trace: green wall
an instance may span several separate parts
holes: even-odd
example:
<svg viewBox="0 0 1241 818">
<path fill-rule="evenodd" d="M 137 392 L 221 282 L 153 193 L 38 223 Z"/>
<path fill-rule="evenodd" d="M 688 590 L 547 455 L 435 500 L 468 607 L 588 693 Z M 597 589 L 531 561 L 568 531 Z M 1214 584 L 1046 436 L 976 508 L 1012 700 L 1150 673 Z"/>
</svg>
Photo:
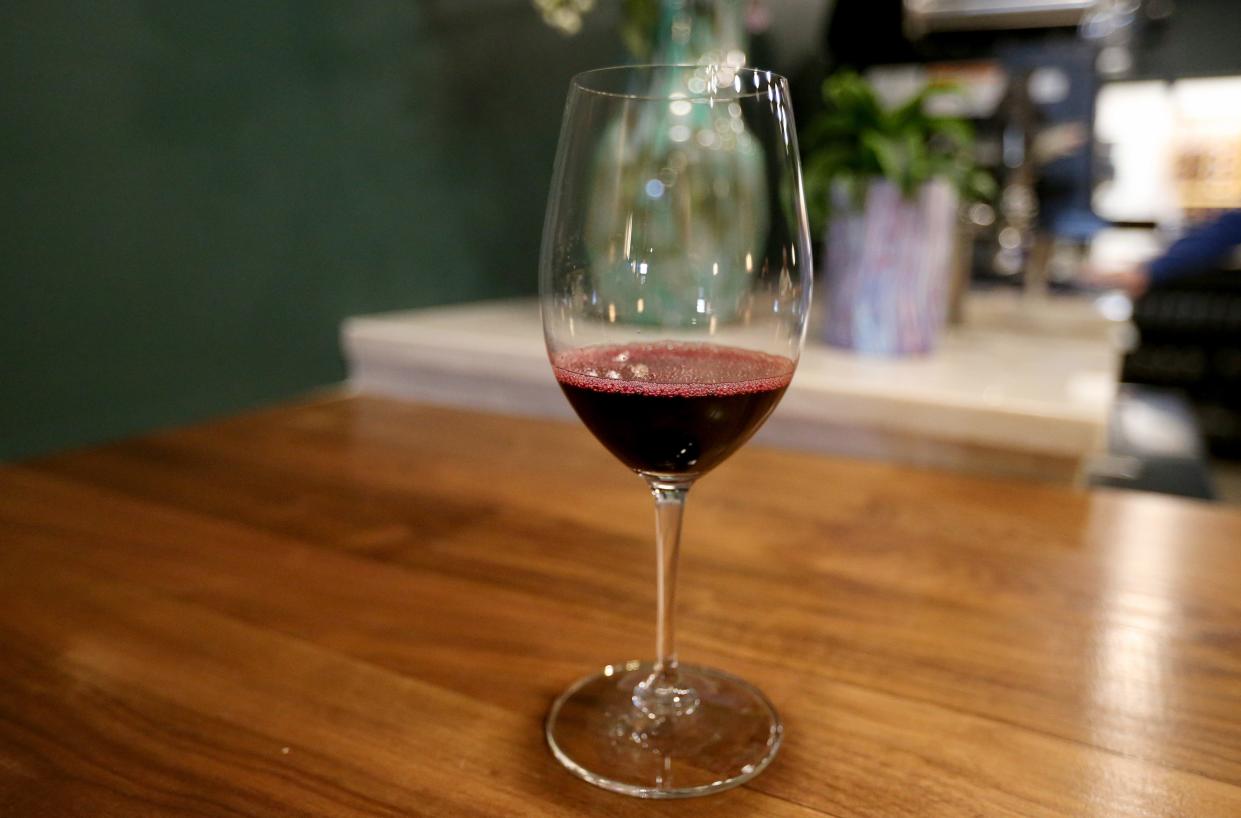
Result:
<svg viewBox="0 0 1241 818">
<path fill-rule="evenodd" d="M 0 252 L 0 459 L 95 442 L 287 398 L 344 377 L 337 333 L 343 316 L 533 291 L 547 184 L 568 77 L 577 70 L 622 59 L 613 31 L 616 3 L 601 3 L 577 38 L 567 39 L 545 27 L 527 0 L 214 0 L 9 1 L 0 12 L 0 171 L 4 182 Z"/>
</svg>

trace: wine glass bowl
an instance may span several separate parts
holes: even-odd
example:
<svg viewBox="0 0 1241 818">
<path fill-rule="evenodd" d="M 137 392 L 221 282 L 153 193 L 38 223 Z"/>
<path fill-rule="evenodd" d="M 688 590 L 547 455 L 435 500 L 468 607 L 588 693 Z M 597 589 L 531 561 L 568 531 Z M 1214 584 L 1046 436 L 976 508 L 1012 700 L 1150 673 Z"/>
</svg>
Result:
<svg viewBox="0 0 1241 818">
<path fill-rule="evenodd" d="M 549 358 L 560 387 L 583 422 L 614 456 L 646 480 L 655 500 L 658 598 L 655 659 L 610 665 L 575 684 L 556 701 L 547 719 L 546 734 L 555 757 L 580 777 L 612 790 L 645 797 L 685 797 L 732 787 L 760 772 L 776 753 L 783 730 L 774 709 L 757 689 L 723 671 L 680 665 L 674 647 L 675 578 L 684 498 L 695 480 L 721 464 L 763 424 L 792 379 L 803 341 L 811 291 L 811 259 L 795 133 L 786 81 L 771 72 L 725 65 L 608 67 L 576 76 L 570 87 L 548 204 L 540 269 L 541 305 Z"/>
</svg>

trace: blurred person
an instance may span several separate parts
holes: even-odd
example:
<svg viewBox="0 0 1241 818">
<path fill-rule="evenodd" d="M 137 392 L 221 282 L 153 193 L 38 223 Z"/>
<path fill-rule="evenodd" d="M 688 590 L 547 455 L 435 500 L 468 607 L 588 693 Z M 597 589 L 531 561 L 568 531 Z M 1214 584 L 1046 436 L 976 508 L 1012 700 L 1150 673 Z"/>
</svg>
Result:
<svg viewBox="0 0 1241 818">
<path fill-rule="evenodd" d="M 1116 268 L 1088 267 L 1085 276 L 1087 282 L 1100 286 L 1122 288 L 1133 298 L 1141 297 L 1152 285 L 1163 284 L 1183 277 L 1210 271 L 1216 265 L 1226 259 L 1241 242 L 1241 210 L 1232 210 L 1203 225 L 1192 230 L 1173 244 L 1160 256 L 1148 262 Z"/>
</svg>

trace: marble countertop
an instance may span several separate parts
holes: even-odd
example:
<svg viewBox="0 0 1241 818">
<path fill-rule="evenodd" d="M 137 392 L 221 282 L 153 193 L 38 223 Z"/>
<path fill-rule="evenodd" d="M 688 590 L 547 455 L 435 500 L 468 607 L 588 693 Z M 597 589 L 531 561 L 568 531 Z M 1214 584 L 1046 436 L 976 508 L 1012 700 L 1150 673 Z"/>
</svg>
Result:
<svg viewBox="0 0 1241 818">
<path fill-rule="evenodd" d="M 855 454 L 849 429 L 896 435 L 896 440 L 925 440 L 1081 459 L 1101 449 L 1117 384 L 1121 342 L 1127 323 L 1105 320 L 1090 298 L 1059 297 L 1033 303 L 1021 301 L 1015 293 L 970 293 L 964 325 L 949 329 L 933 356 L 895 359 L 863 357 L 813 341 L 813 326 L 793 385 L 759 437 L 771 443 L 833 453 Z M 348 318 L 341 331 L 352 384 L 359 391 L 523 415 L 571 417 L 571 410 L 556 386 L 545 353 L 536 299 L 476 303 Z"/>
</svg>

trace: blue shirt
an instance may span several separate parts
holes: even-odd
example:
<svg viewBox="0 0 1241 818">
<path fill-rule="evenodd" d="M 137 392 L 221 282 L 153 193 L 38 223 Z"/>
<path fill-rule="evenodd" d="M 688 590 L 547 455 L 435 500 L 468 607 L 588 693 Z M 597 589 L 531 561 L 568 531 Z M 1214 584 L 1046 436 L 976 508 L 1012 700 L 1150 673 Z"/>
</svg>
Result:
<svg viewBox="0 0 1241 818">
<path fill-rule="evenodd" d="M 1241 241 L 1241 211 L 1229 211 L 1207 225 L 1192 231 L 1170 246 L 1162 256 L 1148 265 L 1151 284 L 1164 283 L 1183 276 L 1207 271 L 1224 260 Z"/>
</svg>

